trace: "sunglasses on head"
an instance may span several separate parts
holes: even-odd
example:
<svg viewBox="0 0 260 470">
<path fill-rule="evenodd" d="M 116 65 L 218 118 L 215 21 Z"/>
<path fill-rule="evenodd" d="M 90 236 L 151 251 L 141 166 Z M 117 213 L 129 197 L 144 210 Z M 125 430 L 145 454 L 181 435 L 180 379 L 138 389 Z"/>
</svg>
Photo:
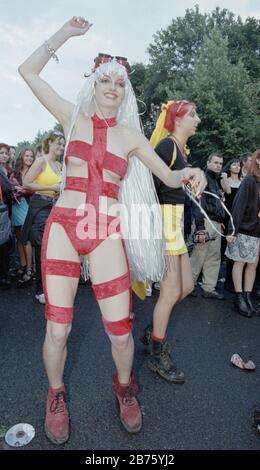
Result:
<svg viewBox="0 0 260 470">
<path fill-rule="evenodd" d="M 94 60 L 95 64 L 94 66 L 94 70 L 96 70 L 101 64 L 110 62 L 111 61 L 114 59 L 121 65 L 123 65 L 126 69 L 128 74 L 129 72 L 130 74 L 131 69 L 126 57 L 118 56 L 112 56 L 109 54 L 99 53 L 97 57 Z"/>
<path fill-rule="evenodd" d="M 185 104 L 190 103 L 186 100 L 181 100 L 183 101 L 177 101 L 175 102 L 180 104 L 179 105 L 176 111 L 176 115 L 178 113 Z"/>
</svg>

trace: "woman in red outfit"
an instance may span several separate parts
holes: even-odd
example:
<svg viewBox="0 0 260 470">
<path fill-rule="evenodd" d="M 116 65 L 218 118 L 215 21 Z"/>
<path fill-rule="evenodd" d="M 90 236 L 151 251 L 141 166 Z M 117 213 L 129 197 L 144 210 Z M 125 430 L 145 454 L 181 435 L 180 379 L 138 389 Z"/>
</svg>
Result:
<svg viewBox="0 0 260 470">
<path fill-rule="evenodd" d="M 66 345 L 73 316 L 73 306 L 80 273 L 79 255 L 87 255 L 94 292 L 99 304 L 105 329 L 111 341 L 113 357 L 117 372 L 113 379 L 113 384 L 120 408 L 120 419 L 126 430 L 132 433 L 141 430 L 142 420 L 140 408 L 135 396 L 137 387 L 131 374 L 134 350 L 132 330 L 130 277 L 125 247 L 121 236 L 119 220 L 113 213 L 113 205 L 117 203 L 120 184 L 125 176 L 133 154 L 169 186 L 179 187 L 183 178 L 191 179 L 199 194 L 205 187 L 204 173 L 197 169 L 186 168 L 182 171 L 172 172 L 155 153 L 146 138 L 133 126 L 126 126 L 132 111 L 136 109 L 136 102 L 127 73 L 128 64 L 125 59 L 104 57 L 96 60 L 95 69 L 87 81 L 88 86 L 82 91 L 80 105 L 76 107 L 59 96 L 39 75 L 51 56 L 56 58 L 56 50 L 71 37 L 85 34 L 92 25 L 82 17 L 73 17 L 19 67 L 19 71 L 41 103 L 50 111 L 63 127 L 68 144 L 65 154 L 66 178 L 65 187 L 50 215 L 45 230 L 42 253 L 42 260 L 46 308 L 47 328 L 43 354 L 49 382 L 45 428 L 47 436 L 55 443 L 63 443 L 69 438 L 69 417 L 64 394 L 63 374 L 67 351 Z"/>
</svg>

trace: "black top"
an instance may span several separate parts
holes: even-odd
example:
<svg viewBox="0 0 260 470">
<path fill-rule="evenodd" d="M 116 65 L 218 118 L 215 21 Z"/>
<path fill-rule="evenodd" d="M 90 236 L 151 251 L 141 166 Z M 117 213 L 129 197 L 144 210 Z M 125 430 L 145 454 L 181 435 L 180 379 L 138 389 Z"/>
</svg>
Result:
<svg viewBox="0 0 260 470">
<path fill-rule="evenodd" d="M 231 193 L 225 193 L 225 206 L 231 214 L 233 202 L 238 191 L 239 187 L 232 187 L 231 185 Z M 224 221 L 224 234 L 227 236 L 230 217 L 226 211 Z"/>
<path fill-rule="evenodd" d="M 233 203 L 232 210 L 232 214 L 235 228 L 235 232 L 260 238 L 260 181 L 257 181 L 256 177 L 248 174 L 242 181 L 235 198 Z M 232 231 L 230 223 L 228 231 L 230 234 Z"/>
<path fill-rule="evenodd" d="M 203 194 L 201 198 L 201 204 L 204 209 L 211 220 L 219 223 L 223 223 L 225 218 L 225 211 L 221 204 L 219 199 L 207 194 Z M 220 185 L 220 175 L 208 169 L 204 172 L 207 179 L 207 187 L 204 189 L 216 195 L 222 200 L 223 192 Z M 194 204 L 193 208 L 193 212 L 195 220 L 196 228 L 198 230 L 205 230 L 205 223 L 204 216 L 197 206 Z"/>
<path fill-rule="evenodd" d="M 173 170 L 180 170 L 186 167 L 187 163 L 184 158 L 180 150 L 177 145 L 172 138 L 168 137 L 161 140 L 155 148 L 155 150 L 159 157 L 166 163 L 168 167 L 171 165 L 174 150 L 174 146 L 176 146 L 176 158 L 174 163 L 171 168 Z M 159 178 L 154 175 L 153 176 L 156 190 L 160 204 L 184 204 L 185 202 L 186 196 L 182 188 L 173 188 L 169 187 L 162 182 Z"/>
</svg>

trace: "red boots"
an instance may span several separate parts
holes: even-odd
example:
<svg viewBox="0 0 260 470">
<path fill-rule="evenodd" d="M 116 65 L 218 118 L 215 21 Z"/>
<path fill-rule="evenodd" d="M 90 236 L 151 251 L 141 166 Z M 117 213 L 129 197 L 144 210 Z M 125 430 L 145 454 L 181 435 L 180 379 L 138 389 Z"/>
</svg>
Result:
<svg viewBox="0 0 260 470">
<path fill-rule="evenodd" d="M 63 444 L 68 440 L 69 436 L 69 416 L 65 398 L 64 384 L 60 388 L 54 389 L 49 388 L 48 392 L 46 408 L 45 431 L 48 438 L 55 444 Z"/>
<path fill-rule="evenodd" d="M 135 433 L 139 432 L 142 426 L 142 416 L 139 404 L 135 396 L 137 392 L 138 388 L 137 384 L 134 381 L 133 375 L 131 375 L 129 385 L 122 385 L 119 381 L 117 375 L 113 375 L 113 387 L 119 404 L 120 410 L 120 419 L 122 423 L 126 430 L 130 433 Z"/>
<path fill-rule="evenodd" d="M 69 439 L 69 416 L 65 398 L 64 384 L 62 386 L 56 389 L 49 388 L 47 400 L 45 426 L 45 431 L 48 438 L 55 444 L 63 444 Z M 126 430 L 130 433 L 135 433 L 139 432 L 142 426 L 142 416 L 139 404 L 135 396 L 138 389 L 137 385 L 134 381 L 133 375 L 130 377 L 130 381 L 128 385 L 123 385 L 119 382 L 117 374 L 113 378 L 113 386 L 120 408 L 120 419 Z"/>
</svg>

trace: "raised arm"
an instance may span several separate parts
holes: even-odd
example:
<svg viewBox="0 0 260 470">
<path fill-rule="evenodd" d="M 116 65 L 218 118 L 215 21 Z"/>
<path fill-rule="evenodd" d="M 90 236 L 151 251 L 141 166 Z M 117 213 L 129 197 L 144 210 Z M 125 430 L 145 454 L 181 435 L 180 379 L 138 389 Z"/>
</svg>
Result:
<svg viewBox="0 0 260 470">
<path fill-rule="evenodd" d="M 135 155 L 137 157 L 165 184 L 170 187 L 175 188 L 181 187 L 183 180 L 190 180 L 197 196 L 201 195 L 207 184 L 207 181 L 203 171 L 201 169 L 188 167 L 178 171 L 171 171 L 168 167 L 157 154 L 153 149 L 146 137 L 140 133 L 137 133 L 132 140 L 135 141 L 134 149 L 133 147 L 129 153 L 129 156 Z M 131 139 L 129 135 L 129 143 Z"/>
<path fill-rule="evenodd" d="M 53 88 L 44 80 L 39 75 L 44 67 L 56 51 L 71 37 L 85 34 L 91 26 L 90 23 L 82 18 L 74 17 L 67 22 L 52 36 L 29 57 L 19 68 L 19 72 L 31 89 L 35 95 L 39 100 L 61 124 L 66 132 L 74 105 L 59 96 Z"/>
<path fill-rule="evenodd" d="M 228 179 L 227 173 L 223 172 L 222 171 L 221 176 L 220 183 L 223 190 L 226 194 L 231 194 L 231 188 Z"/>
</svg>

